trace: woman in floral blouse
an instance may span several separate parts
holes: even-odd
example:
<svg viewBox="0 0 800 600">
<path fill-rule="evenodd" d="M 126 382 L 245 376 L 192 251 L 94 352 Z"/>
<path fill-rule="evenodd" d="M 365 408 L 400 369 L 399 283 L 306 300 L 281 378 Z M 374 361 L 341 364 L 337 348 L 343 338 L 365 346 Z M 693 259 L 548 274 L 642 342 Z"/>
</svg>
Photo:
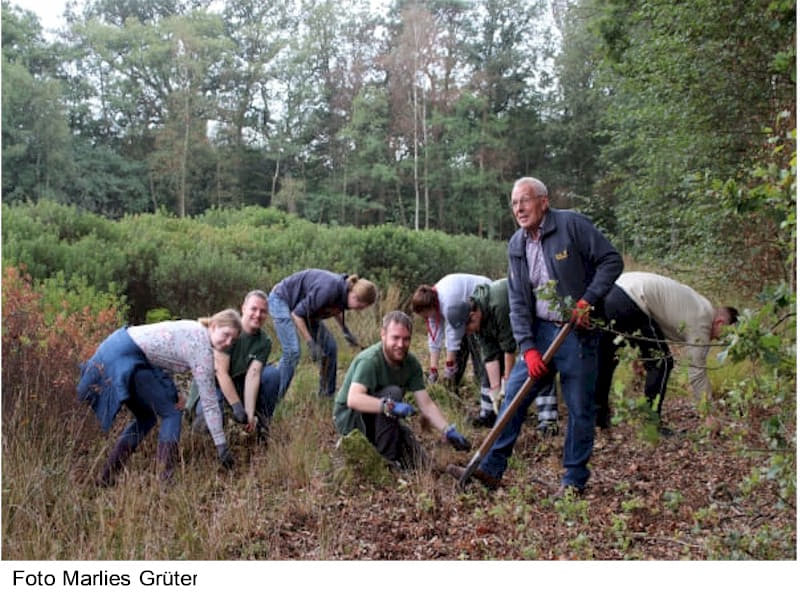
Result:
<svg viewBox="0 0 800 600">
<path fill-rule="evenodd" d="M 162 480 L 169 480 L 174 470 L 180 433 L 182 403 L 169 373 L 190 371 L 200 387 L 200 402 L 221 463 L 227 468 L 233 467 L 233 458 L 228 448 L 222 425 L 222 418 L 216 398 L 214 364 L 214 350 L 224 350 L 231 346 L 241 331 L 242 326 L 238 311 L 226 309 L 210 317 L 197 320 L 178 320 L 118 329 L 102 342 L 91 359 L 81 366 L 81 376 L 77 389 L 79 399 L 91 405 L 105 431 L 109 430 L 114 419 L 124 403 L 135 417 L 120 436 L 106 463 L 99 481 L 103 485 L 112 485 L 115 475 L 160 417 L 159 438 L 157 456 L 163 467 Z"/>
</svg>

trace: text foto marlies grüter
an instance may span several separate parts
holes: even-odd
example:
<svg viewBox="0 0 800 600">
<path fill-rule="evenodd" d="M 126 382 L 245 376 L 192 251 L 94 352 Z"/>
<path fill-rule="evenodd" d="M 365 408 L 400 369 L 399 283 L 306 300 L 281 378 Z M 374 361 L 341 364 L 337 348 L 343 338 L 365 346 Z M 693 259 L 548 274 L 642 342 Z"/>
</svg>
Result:
<svg viewBox="0 0 800 600">
<path fill-rule="evenodd" d="M 54 587 L 58 584 L 67 587 L 99 587 L 130 586 L 136 584 L 147 587 L 166 587 L 197 586 L 197 573 L 181 573 L 177 571 L 167 571 L 159 572 L 146 569 L 139 572 L 137 577 L 129 573 L 114 573 L 104 570 L 89 572 L 82 572 L 78 570 L 62 570 L 60 575 L 40 571 L 32 572 L 13 570 L 13 586 Z"/>
</svg>

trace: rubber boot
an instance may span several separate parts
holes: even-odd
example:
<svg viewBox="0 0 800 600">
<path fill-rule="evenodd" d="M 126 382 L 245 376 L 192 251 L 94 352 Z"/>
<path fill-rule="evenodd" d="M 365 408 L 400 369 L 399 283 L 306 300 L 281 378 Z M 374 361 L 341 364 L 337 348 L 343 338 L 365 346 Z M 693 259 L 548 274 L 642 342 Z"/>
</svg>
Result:
<svg viewBox="0 0 800 600">
<path fill-rule="evenodd" d="M 480 399 L 479 397 L 480 411 L 477 417 L 473 418 L 472 423 L 473 427 L 480 427 L 493 428 L 497 416 L 494 410 L 494 406 L 492 402 L 489 388 L 481 388 Z"/>
<path fill-rule="evenodd" d="M 162 471 L 160 475 L 161 482 L 167 484 L 171 483 L 177 462 L 178 454 L 178 443 L 173 441 L 171 442 L 163 442 L 159 441 L 157 448 L 157 460 L 162 466 Z"/>
<path fill-rule="evenodd" d="M 116 476 L 135 449 L 135 444 L 133 444 L 128 436 L 123 436 L 118 439 L 105 464 L 101 475 L 97 482 L 99 486 L 108 487 L 114 485 Z"/>
</svg>

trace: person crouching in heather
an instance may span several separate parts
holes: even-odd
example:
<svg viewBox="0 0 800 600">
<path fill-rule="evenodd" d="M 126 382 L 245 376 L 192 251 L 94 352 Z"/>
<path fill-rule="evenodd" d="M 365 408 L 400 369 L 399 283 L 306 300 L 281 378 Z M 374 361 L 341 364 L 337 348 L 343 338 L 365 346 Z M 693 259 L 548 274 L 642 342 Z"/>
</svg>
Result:
<svg viewBox="0 0 800 600">
<path fill-rule="evenodd" d="M 191 371 L 199 387 L 204 416 L 215 445 L 221 464 L 228 469 L 233 467 L 234 461 L 227 444 L 215 388 L 214 350 L 223 351 L 231 346 L 242 330 L 241 318 L 236 310 L 226 309 L 211 316 L 197 320 L 177 320 L 117 329 L 101 343 L 92 357 L 82 365 L 77 391 L 78 400 L 90 404 L 104 430 L 108 431 L 123 404 L 131 411 L 133 418 L 117 441 L 108 458 L 98 481 L 99 485 L 112 485 L 117 474 L 160 417 L 157 457 L 162 466 L 161 478 L 164 482 L 171 480 L 177 460 L 183 402 L 169 373 Z"/>
<path fill-rule="evenodd" d="M 476 287 L 467 301 L 452 303 L 447 310 L 446 320 L 452 327 L 456 337 L 474 336 L 477 341 L 484 364 L 490 390 L 489 391 L 495 415 L 500 415 L 500 406 L 505 397 L 505 388 L 516 359 L 516 344 L 511 327 L 508 293 L 508 280 L 504 278 L 488 284 L 481 284 Z M 538 393 L 535 400 L 538 413 L 537 431 L 541 437 L 552 437 L 558 433 L 558 412 L 555 382 L 553 381 Z"/>
<path fill-rule="evenodd" d="M 439 356 L 444 343 L 446 355 L 443 383 L 458 386 L 464 374 L 468 358 L 471 357 L 476 380 L 480 382 L 479 411 L 472 424 L 478 427 L 492 427 L 496 419 L 490 394 L 489 382 L 477 343 L 472 336 L 458 335 L 447 318 L 448 310 L 451 305 L 466 301 L 478 285 L 492 283 L 486 276 L 461 273 L 455 273 L 444 276 L 433 286 L 423 284 L 416 289 L 411 299 L 412 311 L 425 319 L 428 332 L 429 364 L 428 383 L 436 383 L 439 379 Z"/>
<path fill-rule="evenodd" d="M 256 432 L 258 441 L 267 442 L 268 430 L 278 399 L 280 375 L 276 366 L 267 363 L 273 342 L 263 328 L 268 316 L 268 296 L 263 290 L 255 289 L 247 292 L 242 305 L 242 332 L 228 350 L 215 353 L 216 388 L 219 405 L 224 414 L 224 406 L 228 404 L 236 422 L 243 425 L 248 432 Z M 198 432 L 207 430 L 201 405 L 197 401 L 199 394 L 196 382 L 192 383 L 187 410 L 196 412 L 191 430 Z"/>
<path fill-rule="evenodd" d="M 412 319 L 402 311 L 392 311 L 384 317 L 381 329 L 381 341 L 359 353 L 352 361 L 334 403 L 333 417 L 336 430 L 343 436 L 358 428 L 383 457 L 393 465 L 404 470 L 418 468 L 427 462 L 422 449 L 411 431 L 401 420 L 416 412 L 415 408 L 404 400 L 405 393 L 410 392 L 423 416 L 456 450 L 465 451 L 470 450 L 470 444 L 453 424 L 448 424 L 438 405 L 431 399 L 426 390 L 422 368 L 417 358 L 409 352 L 412 329 Z"/>
</svg>

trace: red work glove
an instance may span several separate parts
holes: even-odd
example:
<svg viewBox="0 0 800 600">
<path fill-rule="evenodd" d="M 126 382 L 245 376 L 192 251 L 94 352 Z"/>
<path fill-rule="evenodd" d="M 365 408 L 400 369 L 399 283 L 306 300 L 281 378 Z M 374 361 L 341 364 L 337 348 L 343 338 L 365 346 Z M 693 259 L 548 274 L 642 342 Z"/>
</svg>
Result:
<svg viewBox="0 0 800 600">
<path fill-rule="evenodd" d="M 457 368 L 454 361 L 446 361 L 445 369 L 444 374 L 444 378 L 448 380 L 452 380 L 456 376 Z"/>
<path fill-rule="evenodd" d="M 588 302 L 581 298 L 576 304 L 576 308 L 572 311 L 572 320 L 578 328 L 588 329 L 590 326 L 590 313 L 592 309 Z"/>
<path fill-rule="evenodd" d="M 537 350 L 532 348 L 524 352 L 524 357 L 528 370 L 529 375 L 533 378 L 539 378 L 546 374 L 548 370 L 547 367 L 543 361 L 541 353 Z"/>
</svg>

